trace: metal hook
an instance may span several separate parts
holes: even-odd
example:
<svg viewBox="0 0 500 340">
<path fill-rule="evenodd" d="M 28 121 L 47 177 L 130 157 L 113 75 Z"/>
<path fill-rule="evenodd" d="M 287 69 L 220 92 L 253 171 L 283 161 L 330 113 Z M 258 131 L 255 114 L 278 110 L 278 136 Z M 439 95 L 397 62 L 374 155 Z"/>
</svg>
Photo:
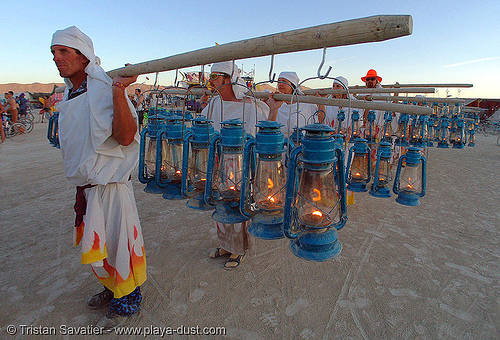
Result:
<svg viewBox="0 0 500 340">
<path fill-rule="evenodd" d="M 155 79 L 153 86 L 153 89 L 157 88 L 156 87 L 159 75 L 159 72 L 156 72 Z"/>
<path fill-rule="evenodd" d="M 232 83 L 232 81 L 235 69 L 235 60 L 232 60 L 232 69 L 230 77 Z"/>
<path fill-rule="evenodd" d="M 199 81 L 201 87 L 202 85 L 203 87 L 204 73 L 204 66 L 206 65 L 201 65 L 201 73 Z"/>
<path fill-rule="evenodd" d="M 275 77 L 276 75 L 277 74 L 273 73 L 274 55 L 273 53 L 271 56 L 271 63 L 269 73 L 269 82 L 272 83 L 275 81 Z"/>
<path fill-rule="evenodd" d="M 321 75 L 321 70 L 324 64 L 326 55 L 326 46 L 323 50 L 323 55 L 322 60 L 320 64 L 317 72 L 318 78 L 323 79 L 325 79 L 329 74 L 332 68 L 330 65 L 325 75 Z"/>
<path fill-rule="evenodd" d="M 176 69 L 176 73 L 174 82 L 174 86 L 177 87 L 178 72 L 178 69 Z"/>
</svg>

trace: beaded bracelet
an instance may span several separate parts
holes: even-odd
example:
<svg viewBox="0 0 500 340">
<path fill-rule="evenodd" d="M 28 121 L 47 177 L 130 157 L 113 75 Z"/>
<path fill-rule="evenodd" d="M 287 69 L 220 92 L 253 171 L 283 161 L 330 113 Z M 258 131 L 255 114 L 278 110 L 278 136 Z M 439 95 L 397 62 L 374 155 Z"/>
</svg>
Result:
<svg viewBox="0 0 500 340">
<path fill-rule="evenodd" d="M 119 82 L 113 82 L 112 85 L 113 86 L 120 88 L 124 90 L 126 89 L 126 86 L 123 84 Z"/>
</svg>

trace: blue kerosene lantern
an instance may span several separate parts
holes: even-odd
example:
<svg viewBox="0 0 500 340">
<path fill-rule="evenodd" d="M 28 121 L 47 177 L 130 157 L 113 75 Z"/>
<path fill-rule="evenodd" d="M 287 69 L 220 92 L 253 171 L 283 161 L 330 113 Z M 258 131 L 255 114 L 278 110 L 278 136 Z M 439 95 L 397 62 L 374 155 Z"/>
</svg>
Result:
<svg viewBox="0 0 500 340">
<path fill-rule="evenodd" d="M 458 131 L 457 126 L 458 128 L 457 122 L 458 124 L 459 119 L 457 115 L 453 115 L 451 119 L 450 118 L 449 131 L 449 143 L 452 145 L 454 145 L 457 140 L 458 136 Z"/>
<path fill-rule="evenodd" d="M 405 113 L 401 113 L 398 122 L 398 126 L 397 130 L 395 134 L 396 136 L 395 145 L 402 146 L 409 146 L 407 130 L 408 130 L 409 115 Z"/>
<path fill-rule="evenodd" d="M 350 148 L 348 157 L 346 173 L 345 178 L 346 176 L 347 189 L 354 192 L 364 192 L 368 191 L 367 185 L 371 179 L 371 158 L 370 154 L 371 150 L 367 143 L 367 139 L 357 138 L 354 145 Z"/>
<path fill-rule="evenodd" d="M 207 175 L 209 147 L 210 141 L 214 134 L 214 129 L 211 121 L 202 115 L 198 115 L 192 122 L 191 130 L 185 134 L 183 145 L 182 170 L 181 192 L 184 197 L 189 197 L 187 204 L 188 207 L 199 210 L 210 210 L 215 207 L 206 203 L 204 199 L 204 194 Z M 191 157 L 189 152 L 191 149 Z"/>
<path fill-rule="evenodd" d="M 183 134 L 188 132 L 183 122 L 183 116 L 166 116 L 164 128 L 159 131 L 156 153 L 156 173 L 155 180 L 158 187 L 163 188 L 163 198 L 170 200 L 180 200 L 185 198 L 181 192 L 182 169 L 183 151 Z"/>
<path fill-rule="evenodd" d="M 427 147 L 428 135 L 428 117 L 424 115 L 420 115 L 418 118 L 416 129 L 414 132 L 415 137 L 413 145 L 417 147 L 423 148 Z"/>
<path fill-rule="evenodd" d="M 468 146 L 470 147 L 474 147 L 475 145 L 475 122 L 473 121 L 468 121 L 468 129 L 469 139 Z"/>
<path fill-rule="evenodd" d="M 47 134 L 47 139 L 48 139 L 50 144 L 53 144 L 53 137 L 54 119 L 54 115 L 53 115 L 48 119 Z M 0 128 L 4 128 L 2 127 L 0 127 Z"/>
<path fill-rule="evenodd" d="M 368 126 L 365 130 L 364 137 L 367 143 L 372 144 L 376 142 L 376 129 L 375 124 L 376 116 L 375 111 L 371 110 L 370 110 L 367 115 Z"/>
<path fill-rule="evenodd" d="M 357 110 L 353 110 L 353 112 L 351 116 L 351 133 L 349 139 L 349 143 L 353 143 L 356 138 L 360 137 L 360 124 L 359 126 L 360 115 L 358 111 Z"/>
<path fill-rule="evenodd" d="M 466 142 L 465 138 L 465 124 L 464 120 L 460 119 L 457 120 L 456 124 L 455 139 L 453 144 L 453 148 L 463 149 L 465 145 Z"/>
<path fill-rule="evenodd" d="M 161 130 L 165 123 L 165 114 L 157 113 L 148 117 L 148 125 L 141 131 L 140 138 L 140 147 L 138 171 L 138 178 L 141 183 L 146 184 L 144 191 L 148 193 L 158 194 L 162 194 L 164 190 L 157 185 L 155 181 L 156 172 L 157 148 L 157 133 Z"/>
<path fill-rule="evenodd" d="M 435 123 L 437 119 L 437 115 L 433 114 L 429 116 L 428 123 L 428 131 L 427 146 L 429 147 L 433 147 L 434 145 L 433 140 L 435 136 Z"/>
<path fill-rule="evenodd" d="M 374 180 L 370 190 L 370 194 L 376 197 L 391 197 L 391 191 L 389 187 L 389 182 L 392 180 L 391 175 L 391 144 L 387 142 L 383 141 L 379 143 L 377 151 L 377 158 L 375 170 L 374 175 Z"/>
<path fill-rule="evenodd" d="M 337 115 L 337 128 L 336 133 L 341 135 L 345 137 L 347 133 L 346 130 L 344 123 L 346 117 L 345 116 L 345 112 L 342 110 L 340 110 Z"/>
<path fill-rule="evenodd" d="M 417 115 L 412 115 L 410 116 L 411 122 L 409 125 L 409 139 L 411 144 L 415 144 L 418 138 L 417 137 L 417 129 L 418 119 Z"/>
<path fill-rule="evenodd" d="M 246 141 L 243 165 L 243 178 L 241 187 L 240 210 L 242 214 L 252 218 L 248 231 L 253 236 L 264 239 L 278 239 L 284 237 L 283 230 L 283 214 L 286 185 L 286 174 L 284 156 L 285 137 L 281 131 L 282 124 L 274 121 L 261 121 L 256 126 L 258 130 L 256 137 Z M 250 204 L 255 205 L 255 210 L 250 213 L 247 212 L 247 197 Z M 248 196 L 250 185 L 253 189 L 251 197 Z M 251 165 L 256 159 L 256 164 L 252 167 Z"/>
<path fill-rule="evenodd" d="M 205 202 L 209 205 L 212 201 L 214 187 L 213 181 L 218 191 L 219 199 L 215 204 L 215 210 L 211 217 L 218 222 L 232 224 L 247 221 L 250 217 L 243 215 L 240 211 L 240 199 L 243 170 L 243 157 L 245 137 L 243 122 L 239 119 L 230 119 L 222 122 L 221 127 L 220 134 L 214 135 L 210 142 L 206 184 L 205 187 Z"/>
<path fill-rule="evenodd" d="M 440 126 L 440 136 L 437 147 L 440 148 L 449 148 L 448 141 L 448 136 L 450 121 L 451 120 L 444 115 L 441 117 Z"/>
<path fill-rule="evenodd" d="M 400 157 L 394 181 L 393 192 L 399 196 L 395 200 L 402 205 L 415 206 L 420 205 L 419 198 L 424 196 L 426 191 L 426 158 L 420 154 L 420 149 L 415 147 L 410 147 L 405 155 Z M 405 166 L 403 169 L 403 162 L 405 162 Z"/>
<path fill-rule="evenodd" d="M 387 142 L 392 143 L 392 132 L 393 134 L 392 127 L 392 118 L 393 120 L 392 112 L 387 112 L 387 110 L 384 114 L 384 124 L 382 134 L 382 141 L 386 141 Z"/>
<path fill-rule="evenodd" d="M 283 228 L 286 237 L 291 239 L 290 248 L 293 254 L 303 259 L 315 261 L 324 261 L 332 258 L 341 252 L 341 244 L 339 240 L 337 231 L 343 227 L 347 220 L 346 190 L 345 186 L 343 153 L 341 149 L 337 147 L 332 135 L 333 129 L 326 125 L 320 124 L 313 124 L 303 127 L 305 135 L 300 146 L 295 147 L 291 153 L 288 170 Z M 300 179 L 296 178 L 300 173 Z"/>
<path fill-rule="evenodd" d="M 49 117 L 48 126 L 48 133 L 47 137 L 50 143 L 53 147 L 60 148 L 60 146 L 58 134 L 59 114 L 59 112 L 54 112 L 50 118 Z"/>
</svg>

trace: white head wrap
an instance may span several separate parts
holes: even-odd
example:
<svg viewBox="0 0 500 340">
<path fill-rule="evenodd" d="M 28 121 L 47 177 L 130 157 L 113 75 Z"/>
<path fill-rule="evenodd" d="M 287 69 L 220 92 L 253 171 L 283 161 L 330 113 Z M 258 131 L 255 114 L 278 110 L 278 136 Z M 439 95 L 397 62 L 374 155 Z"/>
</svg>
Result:
<svg viewBox="0 0 500 340">
<path fill-rule="evenodd" d="M 299 78 L 296 72 L 290 71 L 284 71 L 279 74 L 278 79 L 281 78 L 283 78 L 289 81 L 293 84 L 295 88 L 298 88 L 299 82 Z M 302 94 L 302 90 L 301 92 L 299 88 L 298 90 L 298 94 Z"/>
<path fill-rule="evenodd" d="M 224 73 L 231 76 L 231 82 L 233 83 L 232 88 L 235 95 L 237 99 L 243 99 L 245 94 L 248 90 L 246 86 L 245 82 L 241 77 L 241 72 L 237 65 L 230 61 L 214 63 L 211 68 L 211 73 L 215 72 Z"/>
<path fill-rule="evenodd" d="M 334 83 L 339 84 L 346 87 L 348 86 L 348 81 L 345 77 L 341 76 L 337 76 L 334 81 Z"/>
<path fill-rule="evenodd" d="M 86 73 L 91 77 L 105 82 L 111 84 L 112 80 L 104 71 L 100 66 L 100 58 L 95 55 L 92 40 L 79 29 L 75 26 L 72 26 L 65 29 L 56 31 L 53 35 L 52 39 L 51 46 L 60 45 L 70 47 L 78 50 L 90 61 L 85 70 Z M 66 83 L 69 82 L 65 79 Z"/>
</svg>

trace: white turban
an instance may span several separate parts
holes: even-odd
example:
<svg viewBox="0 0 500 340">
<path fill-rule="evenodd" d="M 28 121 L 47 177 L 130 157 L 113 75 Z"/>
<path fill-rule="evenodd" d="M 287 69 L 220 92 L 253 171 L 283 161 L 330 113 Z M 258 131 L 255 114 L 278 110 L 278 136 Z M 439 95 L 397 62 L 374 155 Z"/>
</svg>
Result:
<svg viewBox="0 0 500 340">
<path fill-rule="evenodd" d="M 278 77 L 278 79 L 281 78 L 287 79 L 289 81 L 293 84 L 295 88 L 298 86 L 299 82 L 299 78 L 296 72 L 286 71 L 285 72 L 281 72 Z"/>
<path fill-rule="evenodd" d="M 100 58 L 95 55 L 92 40 L 79 29 L 75 26 L 72 26 L 65 29 L 56 31 L 53 35 L 52 39 L 51 46 L 60 45 L 76 49 L 79 51 L 90 61 L 85 70 L 88 75 L 93 78 L 108 83 L 111 85 L 112 81 L 111 79 L 100 66 Z M 65 78 L 65 82 L 68 83 L 68 82 Z"/>
<path fill-rule="evenodd" d="M 241 72 L 237 65 L 231 61 L 222 62 L 214 63 L 211 68 L 211 73 L 215 72 L 224 73 L 231 76 L 231 82 L 233 83 L 232 88 L 235 95 L 237 99 L 242 99 L 248 90 L 246 86 L 245 82 L 241 77 Z"/>
<path fill-rule="evenodd" d="M 339 76 L 335 78 L 334 83 L 339 84 L 342 86 L 343 86 L 347 87 L 348 85 L 348 81 L 345 77 L 341 76 Z"/>
<path fill-rule="evenodd" d="M 302 90 L 301 92 L 299 88 L 298 90 L 299 81 L 299 78 L 296 72 L 290 71 L 284 71 L 279 74 L 278 79 L 281 78 L 283 78 L 291 82 L 296 89 L 298 94 L 302 94 Z"/>
<path fill-rule="evenodd" d="M 91 63 L 96 62 L 94 63 L 100 64 L 100 59 L 94 55 L 94 50 L 92 40 L 74 25 L 63 30 L 59 30 L 54 33 L 52 39 L 51 46 L 56 45 L 60 45 L 70 47 L 79 50 Z"/>
</svg>

